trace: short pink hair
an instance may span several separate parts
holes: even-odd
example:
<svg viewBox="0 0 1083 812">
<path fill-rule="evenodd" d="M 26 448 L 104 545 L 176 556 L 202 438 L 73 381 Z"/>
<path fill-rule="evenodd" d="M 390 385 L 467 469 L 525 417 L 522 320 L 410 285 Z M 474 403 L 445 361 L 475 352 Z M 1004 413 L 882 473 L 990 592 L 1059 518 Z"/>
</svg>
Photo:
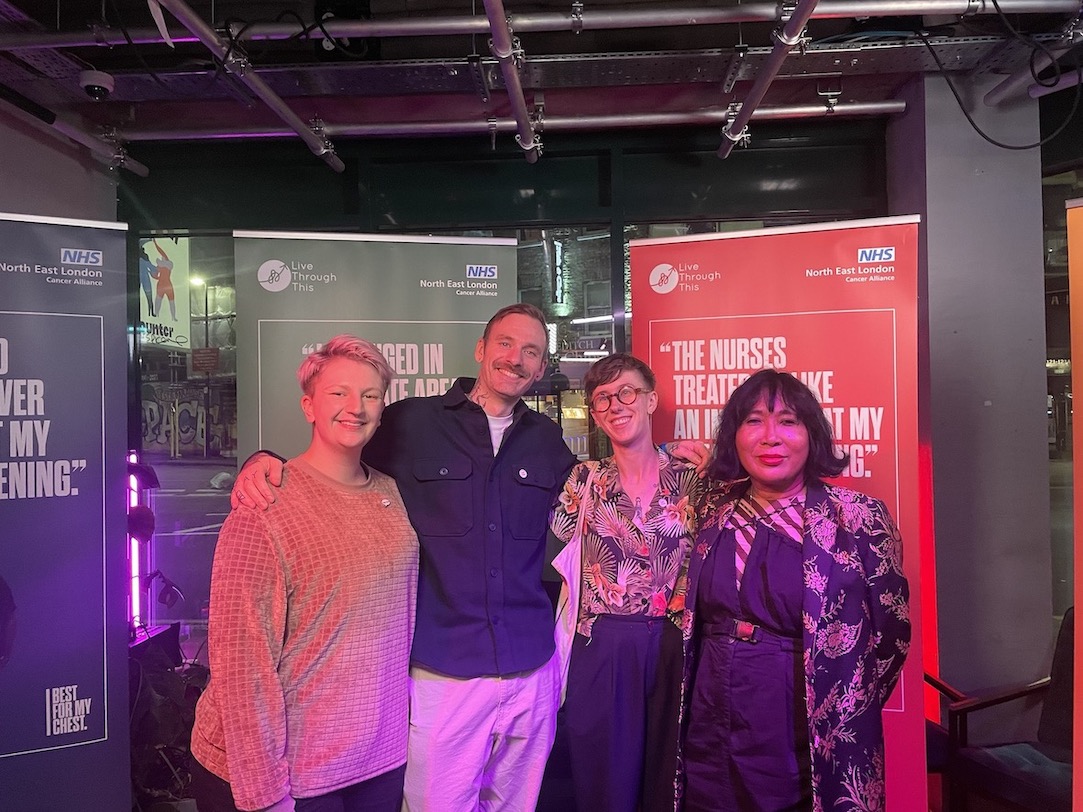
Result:
<svg viewBox="0 0 1083 812">
<path fill-rule="evenodd" d="M 341 334 L 331 339 L 318 350 L 311 353 L 305 357 L 297 371 L 297 378 L 304 393 L 312 396 L 312 387 L 317 376 L 332 359 L 341 357 L 370 365 L 376 370 L 381 379 L 385 394 L 394 374 L 385 357 L 373 343 L 349 334 Z"/>
</svg>

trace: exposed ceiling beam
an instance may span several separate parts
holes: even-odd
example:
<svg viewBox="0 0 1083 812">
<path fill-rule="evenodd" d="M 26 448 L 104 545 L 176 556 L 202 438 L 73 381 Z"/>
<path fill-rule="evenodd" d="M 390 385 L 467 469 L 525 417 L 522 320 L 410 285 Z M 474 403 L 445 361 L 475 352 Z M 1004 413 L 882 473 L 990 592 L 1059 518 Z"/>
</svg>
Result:
<svg viewBox="0 0 1083 812">
<path fill-rule="evenodd" d="M 123 168 L 145 178 L 149 175 L 149 168 L 129 156 L 120 140 L 113 132 L 96 134 L 87 131 L 82 125 L 38 104 L 10 88 L 0 84 L 0 99 L 8 103 L 24 117 L 26 121 L 40 127 L 55 136 L 61 136 L 87 148 L 94 154 L 108 162 L 112 169 Z"/>
<path fill-rule="evenodd" d="M 519 75 L 521 52 L 517 52 L 502 0 L 483 0 L 492 37 L 490 45 L 491 52 L 498 61 L 517 128 L 516 141 L 524 153 L 528 163 L 536 163 L 542 151 L 541 139 L 536 133 L 525 98 L 521 80 Z"/>
<path fill-rule="evenodd" d="M 1081 6 L 1080 13 L 1064 30 L 1063 42 L 1056 44 L 1051 44 L 1035 55 L 1031 63 L 1017 71 L 989 91 L 983 98 L 986 105 L 995 106 L 1018 96 L 1022 90 L 1032 84 L 1036 76 L 1083 41 L 1083 6 Z"/>
<path fill-rule="evenodd" d="M 718 156 L 723 159 L 728 157 L 737 143 L 747 142 L 748 138 L 745 128 L 779 72 L 790 50 L 801 41 L 808 21 L 817 7 L 817 0 L 801 0 L 783 25 L 773 31 L 772 36 L 775 40 L 773 48 L 733 119 L 727 123 L 722 132 L 723 140 L 717 152 Z"/>
<path fill-rule="evenodd" d="M 242 82 L 302 139 L 313 153 L 324 160 L 335 172 L 343 172 L 345 168 L 343 161 L 336 155 L 333 144 L 320 132 L 306 123 L 262 80 L 248 61 L 237 49 L 222 41 L 215 31 L 206 23 L 182 0 L 158 0 L 166 8 L 213 53 L 228 71 Z"/>
<path fill-rule="evenodd" d="M 670 7 L 630 10 L 590 9 L 577 16 L 569 12 L 548 12 L 508 15 L 509 24 L 516 33 L 561 32 L 743 23 L 768 23 L 781 21 L 777 3 L 754 2 L 724 7 Z M 322 25 L 328 35 L 338 38 L 412 37 L 490 34 L 489 20 L 480 14 L 367 20 L 330 19 Z M 992 0 L 821 0 L 810 19 L 880 18 L 902 16 L 963 16 L 999 14 Z M 127 45 L 129 41 L 122 30 L 97 26 L 89 30 L 73 32 L 33 32 L 0 34 L 0 51 Z M 1079 14 L 1079 0 L 999 0 L 999 10 L 1005 14 Z M 297 37 L 300 25 L 288 23 L 255 23 L 248 27 L 234 26 L 234 33 L 240 41 L 285 40 Z M 154 28 L 128 29 L 128 35 L 135 44 L 162 43 L 161 34 Z M 174 43 L 202 41 L 202 37 L 190 32 L 169 30 Z M 307 33 L 309 39 L 324 39 L 325 33 L 318 27 Z"/>
<path fill-rule="evenodd" d="M 544 122 L 545 132 L 592 131 L 632 128 L 723 125 L 728 121 L 728 111 L 724 109 L 706 109 L 697 111 L 586 115 L 546 115 Z M 518 125 L 514 118 L 503 117 L 490 120 L 471 119 L 430 121 L 388 122 L 326 125 L 327 135 L 334 137 L 363 137 L 374 138 L 484 135 L 494 130 L 500 133 L 515 133 Z M 906 104 L 902 99 L 870 102 L 841 102 L 835 105 L 819 104 L 785 105 L 758 108 L 752 115 L 752 121 L 767 121 L 818 118 L 842 118 L 896 115 L 905 112 Z M 165 141 L 287 138 L 295 134 L 289 129 L 264 127 L 232 127 L 228 129 L 196 128 L 178 128 L 143 130 L 124 129 L 123 136 L 126 141 Z"/>
</svg>

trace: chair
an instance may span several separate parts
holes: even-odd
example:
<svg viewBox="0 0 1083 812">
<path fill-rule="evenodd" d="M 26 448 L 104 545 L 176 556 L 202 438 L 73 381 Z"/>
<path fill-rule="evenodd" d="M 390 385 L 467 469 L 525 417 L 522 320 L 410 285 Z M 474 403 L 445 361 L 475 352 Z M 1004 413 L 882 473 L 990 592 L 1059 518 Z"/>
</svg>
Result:
<svg viewBox="0 0 1083 812">
<path fill-rule="evenodd" d="M 972 695 L 963 694 L 935 677 L 926 676 L 926 680 L 948 699 L 948 751 L 945 773 L 947 812 L 967 812 L 969 796 L 973 794 L 1025 812 L 1071 812 L 1073 650 L 1074 606 L 1065 613 L 1056 642 L 1050 676 L 1021 687 L 990 694 Z M 983 746 L 971 745 L 968 740 L 968 721 L 971 713 L 1011 701 L 1034 696 L 1042 697 L 1042 708 L 1036 740 Z"/>
</svg>

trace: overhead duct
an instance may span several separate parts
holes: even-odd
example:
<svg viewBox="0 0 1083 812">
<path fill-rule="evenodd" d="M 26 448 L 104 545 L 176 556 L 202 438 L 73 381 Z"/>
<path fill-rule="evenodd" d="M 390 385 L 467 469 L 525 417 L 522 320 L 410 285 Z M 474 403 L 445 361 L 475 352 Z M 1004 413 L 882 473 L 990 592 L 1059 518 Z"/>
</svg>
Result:
<svg viewBox="0 0 1083 812">
<path fill-rule="evenodd" d="M 779 28 L 772 32 L 775 44 L 765 63 L 758 73 L 752 86 L 733 119 L 727 122 L 722 133 L 724 138 L 716 154 L 724 160 L 730 154 L 737 143 L 747 139 L 745 128 L 779 72 L 791 48 L 799 43 L 808 21 L 811 17 L 817 5 L 817 0 L 801 0 L 793 11 L 792 16 Z"/>
<path fill-rule="evenodd" d="M 213 53 L 228 71 L 242 82 L 301 138 L 313 153 L 324 160 L 335 172 L 343 172 L 345 168 L 343 161 L 337 155 L 331 142 L 304 122 L 258 75 L 245 58 L 238 54 L 237 48 L 228 46 L 183 0 L 157 0 L 166 8 Z"/>
<path fill-rule="evenodd" d="M 536 163 L 541 153 L 542 148 L 540 139 L 537 135 L 526 102 L 518 70 L 515 45 L 506 15 L 502 0 L 484 0 L 485 7 L 492 36 L 491 51 L 498 61 L 517 128 L 516 140 L 529 163 Z"/>
<path fill-rule="evenodd" d="M 487 120 L 467 119 L 455 121 L 415 121 L 326 125 L 327 134 L 334 137 L 366 137 L 370 138 L 458 136 L 516 132 L 518 124 L 513 117 Z M 724 125 L 728 119 L 728 110 L 702 110 L 688 112 L 642 113 L 606 115 L 546 115 L 545 124 L 547 131 L 578 131 L 677 126 Z M 751 117 L 755 121 L 789 120 L 827 117 L 839 118 L 896 115 L 906 112 L 906 103 L 900 99 L 872 102 L 842 102 L 832 105 L 826 103 L 758 108 Z M 182 128 L 143 130 L 124 130 L 123 137 L 130 142 L 226 139 L 230 138 L 263 139 L 290 137 L 293 133 L 289 130 L 252 127 L 225 130 Z"/>
</svg>

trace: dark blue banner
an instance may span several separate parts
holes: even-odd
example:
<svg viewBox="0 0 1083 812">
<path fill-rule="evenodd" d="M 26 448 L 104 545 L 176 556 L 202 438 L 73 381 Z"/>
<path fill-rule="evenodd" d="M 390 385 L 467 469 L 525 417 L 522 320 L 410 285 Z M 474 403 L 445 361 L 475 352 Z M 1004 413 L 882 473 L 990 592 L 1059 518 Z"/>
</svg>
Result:
<svg viewBox="0 0 1083 812">
<path fill-rule="evenodd" d="M 123 226 L 0 214 L 0 708 L 0 808 L 28 808 L 70 780 L 73 793 L 94 769 L 96 786 L 115 780 L 127 791 L 126 618 L 125 452 L 126 432 L 126 252 Z M 49 774 L 48 788 L 26 778 Z"/>
</svg>

